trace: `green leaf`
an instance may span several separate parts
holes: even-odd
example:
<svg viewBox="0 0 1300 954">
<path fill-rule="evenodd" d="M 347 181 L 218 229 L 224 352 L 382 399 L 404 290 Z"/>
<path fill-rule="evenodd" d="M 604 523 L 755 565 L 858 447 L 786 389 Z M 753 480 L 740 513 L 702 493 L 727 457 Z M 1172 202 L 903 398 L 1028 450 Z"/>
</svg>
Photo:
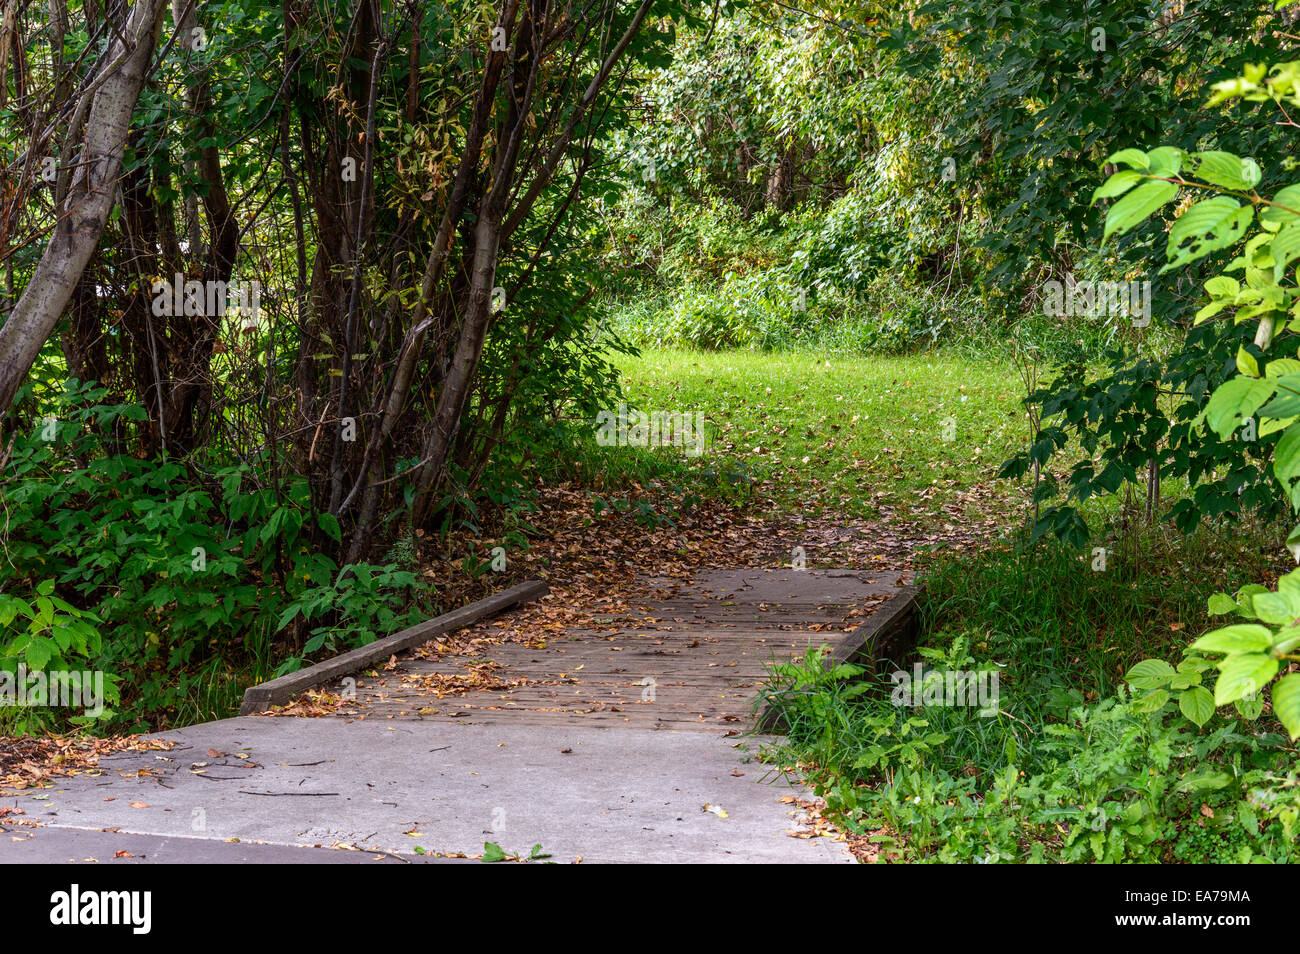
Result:
<svg viewBox="0 0 1300 954">
<path fill-rule="evenodd" d="M 1243 697 L 1234 701 L 1233 706 L 1246 720 L 1251 721 L 1258 718 L 1262 712 L 1264 703 L 1262 697 L 1255 697 L 1247 698 Z"/>
<path fill-rule="evenodd" d="M 1290 653 L 1300 646 L 1300 626 L 1283 626 L 1275 635 L 1275 639 L 1271 649 L 1272 655 L 1277 658 Z"/>
<path fill-rule="evenodd" d="M 482 861 L 486 863 L 492 863 L 505 861 L 508 857 L 497 843 L 487 842 L 484 846 Z"/>
<path fill-rule="evenodd" d="M 1145 153 L 1135 148 L 1127 148 L 1113 154 L 1105 160 L 1104 164 L 1121 164 L 1126 165 L 1133 169 L 1147 170 L 1151 167 Z"/>
<path fill-rule="evenodd" d="M 1102 185 L 1095 190 L 1090 204 L 1094 204 L 1099 200 L 1105 198 L 1112 198 L 1122 194 L 1142 180 L 1143 176 L 1139 172 L 1130 170 L 1121 170 L 1113 175 Z"/>
<path fill-rule="evenodd" d="M 1276 283 L 1281 280 L 1288 266 L 1300 256 L 1300 222 L 1294 222 L 1283 228 L 1273 239 L 1270 246 L 1271 255 L 1273 259 L 1273 279 Z"/>
<path fill-rule="evenodd" d="M 1272 624 L 1290 623 L 1300 617 L 1300 594 L 1293 592 L 1260 593 L 1254 600 L 1254 610 L 1261 621 Z M 1270 647 L 1273 641 L 1270 637 Z"/>
<path fill-rule="evenodd" d="M 1279 666 L 1278 660 L 1268 655 L 1257 653 L 1231 654 L 1220 664 L 1220 676 L 1216 684 L 1214 697 L 1216 707 L 1238 700 L 1244 696 L 1259 693 L 1276 673 Z"/>
<path fill-rule="evenodd" d="M 329 536 L 336 542 L 341 542 L 341 529 L 337 518 L 328 512 L 323 512 L 318 515 L 317 520 L 318 526 Z"/>
<path fill-rule="evenodd" d="M 1223 615 L 1237 611 L 1238 605 L 1235 600 L 1225 594 L 1218 593 L 1211 596 L 1208 601 L 1207 611 L 1209 615 Z"/>
<path fill-rule="evenodd" d="M 1270 377 L 1275 377 L 1278 391 L 1277 396 L 1259 409 L 1260 416 L 1272 419 L 1280 419 L 1300 415 L 1300 374 L 1287 374 L 1279 377 L 1271 375 L 1274 364 L 1279 362 L 1270 362 L 1267 370 Z"/>
<path fill-rule="evenodd" d="M 1103 243 L 1114 233 L 1123 234 L 1150 217 L 1154 212 L 1174 198 L 1178 192 L 1178 185 L 1160 180 L 1149 180 L 1134 188 L 1121 198 L 1108 210 L 1103 237 Z"/>
<path fill-rule="evenodd" d="M 1274 195 L 1272 201 L 1277 205 L 1267 205 L 1262 207 L 1260 213 L 1260 222 L 1267 226 L 1271 225 L 1278 226 L 1300 220 L 1300 185 L 1291 185 L 1282 189 Z"/>
<path fill-rule="evenodd" d="M 1287 730 L 1293 742 L 1300 737 L 1300 674 L 1293 673 L 1282 677 L 1272 688 L 1271 695 L 1274 716 L 1280 721 Z"/>
<path fill-rule="evenodd" d="M 1172 176 L 1177 175 L 1181 168 L 1185 153 L 1179 148 L 1168 146 L 1160 146 L 1146 153 L 1149 174 L 1159 176 Z"/>
<path fill-rule="evenodd" d="M 1133 699 L 1130 705 L 1132 711 L 1140 713 L 1149 713 L 1157 711 L 1165 705 L 1169 698 L 1169 692 L 1162 688 L 1144 694 Z"/>
<path fill-rule="evenodd" d="M 1177 792 L 1192 792 L 1222 789 L 1232 783 L 1232 776 L 1225 772 L 1217 772 L 1212 769 L 1203 766 L 1194 773 L 1183 778 L 1176 787 Z"/>
<path fill-rule="evenodd" d="M 1179 216 L 1170 230 L 1166 250 L 1167 264 L 1161 269 L 1162 273 L 1198 260 L 1211 252 L 1230 247 L 1242 238 L 1253 219 L 1254 208 L 1227 196 L 1217 196 L 1194 204 Z"/>
<path fill-rule="evenodd" d="M 1300 394 L 1300 360 L 1292 358 L 1272 358 L 1268 363 L 1266 370 L 1266 376 L 1281 380 L 1296 374 L 1294 385 L 1298 394 Z"/>
<path fill-rule="evenodd" d="M 301 603 L 295 602 L 285 609 L 281 614 L 277 622 L 275 630 L 277 633 L 282 629 L 293 619 L 298 615 L 302 608 Z"/>
<path fill-rule="evenodd" d="M 1292 483 L 1300 474 L 1300 427 L 1293 427 L 1287 429 L 1274 448 L 1274 474 L 1287 490 L 1288 494 L 1293 494 Z M 1291 543 L 1288 537 L 1288 548 Z"/>
<path fill-rule="evenodd" d="M 1243 345 L 1238 348 L 1236 359 L 1236 364 L 1237 370 L 1242 374 L 1254 378 L 1260 377 L 1260 370 L 1257 361 Z"/>
<path fill-rule="evenodd" d="M 1207 292 L 1214 298 L 1226 298 L 1235 299 L 1240 290 L 1240 284 L 1234 279 L 1228 276 L 1214 276 L 1206 281 L 1204 286 Z"/>
<path fill-rule="evenodd" d="M 1263 626 L 1255 624 L 1235 624 L 1209 632 L 1193 642 L 1190 648 L 1202 652 L 1216 652 L 1230 655 L 1242 653 L 1260 653 L 1272 646 L 1273 638 L 1272 631 Z"/>
<path fill-rule="evenodd" d="M 1285 543 L 1286 547 L 1296 561 L 1300 564 L 1300 525 L 1296 525 L 1289 533 Z"/>
<path fill-rule="evenodd" d="M 1167 684 L 1176 672 L 1173 666 L 1163 660 L 1157 659 L 1147 659 L 1138 663 L 1131 668 L 1125 676 L 1126 682 L 1138 688 L 1147 689 L 1157 689 Z"/>
<path fill-rule="evenodd" d="M 1195 175 L 1207 183 L 1229 189 L 1242 191 L 1251 189 L 1260 181 L 1262 174 L 1258 164 L 1252 159 L 1239 157 L 1230 153 L 1219 151 L 1207 151 L 1195 155 L 1196 166 Z"/>
<path fill-rule="evenodd" d="M 1202 728 L 1213 715 L 1215 710 L 1214 699 L 1208 690 L 1200 686 L 1195 686 L 1185 690 L 1180 694 L 1179 701 L 1180 710 L 1187 719 Z"/>
<path fill-rule="evenodd" d="M 1206 421 L 1214 432 L 1222 439 L 1226 439 L 1245 419 L 1253 416 L 1275 390 L 1276 382 L 1265 379 L 1257 379 L 1241 376 L 1231 379 L 1218 387 L 1206 405 Z"/>
<path fill-rule="evenodd" d="M 30 670 L 39 671 L 43 670 L 53 655 L 54 644 L 49 639 L 42 637 L 36 637 L 31 640 L 24 653 L 26 664 Z"/>
</svg>

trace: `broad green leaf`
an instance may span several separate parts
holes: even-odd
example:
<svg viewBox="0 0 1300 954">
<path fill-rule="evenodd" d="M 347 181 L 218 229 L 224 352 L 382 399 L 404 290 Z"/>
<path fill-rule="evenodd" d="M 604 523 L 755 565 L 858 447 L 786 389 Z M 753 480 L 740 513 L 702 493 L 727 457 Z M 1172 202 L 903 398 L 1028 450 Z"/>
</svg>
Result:
<svg viewBox="0 0 1300 954">
<path fill-rule="evenodd" d="M 1123 194 L 1139 182 L 1144 177 L 1139 172 L 1131 170 L 1121 170 L 1113 175 L 1102 185 L 1095 190 L 1091 201 L 1092 205 L 1104 198 L 1111 198 Z"/>
<path fill-rule="evenodd" d="M 1240 285 L 1236 280 L 1228 276 L 1216 276 L 1205 282 L 1206 291 L 1211 295 L 1211 302 L 1196 312 L 1194 324 L 1199 324 L 1216 314 L 1226 307 L 1235 304 L 1240 293 Z"/>
<path fill-rule="evenodd" d="M 1255 618 L 1255 613 L 1253 607 L 1253 600 L 1258 594 L 1269 592 L 1268 588 L 1259 584 L 1247 584 L 1239 589 L 1235 595 L 1241 609 L 1241 615 L 1247 618 Z"/>
<path fill-rule="evenodd" d="M 1262 593 L 1254 599 L 1254 607 L 1259 619 L 1266 623 L 1277 624 L 1289 623 L 1300 617 L 1300 595 L 1293 592 Z"/>
<path fill-rule="evenodd" d="M 1294 222 L 1285 226 L 1274 238 L 1271 245 L 1271 253 L 1274 261 L 1273 268 L 1274 282 L 1280 281 L 1288 265 L 1293 261 L 1300 257 L 1300 222 Z"/>
<path fill-rule="evenodd" d="M 1275 476 L 1291 496 L 1293 481 L 1300 476 L 1300 426 L 1288 429 L 1278 441 L 1274 449 L 1274 459 L 1273 468 Z"/>
<path fill-rule="evenodd" d="M 1246 720 L 1251 721 L 1257 719 L 1262 712 L 1264 703 L 1262 696 L 1242 697 L 1233 702 L 1233 706 Z"/>
<path fill-rule="evenodd" d="M 1177 184 L 1160 180 L 1149 180 L 1131 190 L 1111 206 L 1107 214 L 1103 237 L 1103 243 L 1114 233 L 1123 234 L 1147 219 L 1157 210 L 1175 197 L 1179 188 Z"/>
<path fill-rule="evenodd" d="M 53 655 L 54 643 L 49 639 L 42 637 L 34 637 L 27 646 L 24 654 L 27 667 L 31 670 L 38 671 L 43 670 Z"/>
<path fill-rule="evenodd" d="M 1201 673 L 1215 668 L 1215 663 L 1207 657 L 1196 655 L 1192 655 L 1187 657 L 1179 663 L 1177 667 L 1179 672 Z"/>
<path fill-rule="evenodd" d="M 1214 185 L 1229 189 L 1242 191 L 1251 189 L 1260 181 L 1262 174 L 1257 163 L 1253 159 L 1240 157 L 1223 151 L 1207 151 L 1195 155 L 1196 166 L 1195 175 L 1204 181 Z"/>
<path fill-rule="evenodd" d="M 1280 658 L 1284 655 L 1294 652 L 1300 645 L 1300 626 L 1284 626 L 1275 635 L 1275 641 L 1270 651 L 1275 658 Z"/>
<path fill-rule="evenodd" d="M 1242 204 L 1235 199 L 1225 196 L 1217 196 L 1194 204 L 1181 214 L 1170 229 L 1166 250 L 1167 264 L 1161 269 L 1162 273 L 1195 261 L 1212 252 L 1235 245 L 1244 235 L 1253 218 L 1254 206 Z"/>
<path fill-rule="evenodd" d="M 1207 292 L 1214 298 L 1228 298 L 1235 299 L 1240 290 L 1240 284 L 1233 278 L 1226 276 L 1215 276 L 1206 281 L 1204 286 Z"/>
<path fill-rule="evenodd" d="M 1279 226 L 1300 220 L 1300 185 L 1290 185 L 1280 190 L 1271 198 L 1275 205 L 1266 205 L 1261 207 L 1260 220 L 1262 224 Z"/>
<path fill-rule="evenodd" d="M 1289 533 L 1284 545 L 1292 555 L 1296 562 L 1300 564 L 1300 525 L 1296 525 Z"/>
<path fill-rule="evenodd" d="M 1277 672 L 1279 665 L 1278 660 L 1261 653 L 1243 653 L 1228 656 L 1220 665 L 1220 675 L 1215 687 L 1215 706 L 1224 705 L 1237 700 L 1249 694 L 1257 694 Z"/>
<path fill-rule="evenodd" d="M 1261 417 L 1273 419 L 1288 418 L 1300 415 L 1300 375 L 1294 374 L 1277 378 L 1278 388 L 1277 395 L 1258 410 Z"/>
<path fill-rule="evenodd" d="M 1180 149 L 1170 146 L 1162 146 L 1149 151 L 1146 155 L 1148 172 L 1152 175 L 1173 177 L 1179 173 L 1185 153 Z"/>
<path fill-rule="evenodd" d="M 1207 766 L 1203 766 L 1195 772 L 1181 779 L 1176 787 L 1176 791 L 1183 792 L 1193 792 L 1219 790 L 1232 783 L 1232 776 L 1225 772 L 1215 771 Z"/>
<path fill-rule="evenodd" d="M 1282 677 L 1272 688 L 1271 695 L 1274 716 L 1284 725 L 1293 741 L 1300 737 L 1300 674 L 1293 673 Z"/>
<path fill-rule="evenodd" d="M 1246 419 L 1253 416 L 1275 390 L 1276 383 L 1265 379 L 1255 379 L 1247 377 L 1236 377 L 1217 387 L 1206 406 L 1206 420 L 1211 429 L 1224 440 Z"/>
<path fill-rule="evenodd" d="M 1179 698 L 1179 707 L 1183 715 L 1198 726 L 1204 726 L 1214 714 L 1215 708 L 1213 696 L 1208 690 L 1200 686 L 1194 686 L 1183 691 Z"/>
<path fill-rule="evenodd" d="M 1106 159 L 1104 164 L 1121 164 L 1126 165 L 1133 169 L 1147 170 L 1150 165 L 1145 153 L 1135 148 L 1128 148 L 1116 152 Z"/>
<path fill-rule="evenodd" d="M 1257 436 L 1264 437 L 1276 432 L 1284 430 L 1299 419 L 1300 421 L 1300 416 L 1284 418 L 1269 419 L 1260 424 Z"/>
<path fill-rule="evenodd" d="M 1297 375 L 1297 382 L 1300 382 L 1300 360 L 1292 358 L 1274 358 L 1269 360 L 1265 373 L 1268 378 L 1283 378 L 1289 375 Z M 1296 390 L 1300 391 L 1299 383 Z"/>
<path fill-rule="evenodd" d="M 1147 689 L 1155 689 L 1166 685 L 1175 674 L 1175 668 L 1163 660 L 1157 659 L 1146 659 L 1133 666 L 1125 676 L 1126 682 L 1138 688 Z"/>
<path fill-rule="evenodd" d="M 1255 624 L 1234 624 L 1210 632 L 1194 641 L 1190 648 L 1202 652 L 1215 652 L 1228 654 L 1259 653 L 1269 648 L 1273 641 L 1273 632 L 1266 627 Z"/>
<path fill-rule="evenodd" d="M 336 542 L 341 542 L 341 529 L 337 518 L 328 512 L 323 512 L 318 515 L 317 521 L 320 528 Z"/>
<path fill-rule="evenodd" d="M 1300 594 L 1300 570 L 1293 570 L 1280 576 L 1276 587 L 1277 591 Z"/>
<path fill-rule="evenodd" d="M 1226 594 L 1218 593 L 1209 597 L 1207 611 L 1209 615 L 1222 615 L 1234 612 L 1238 607 L 1236 601 Z"/>
<path fill-rule="evenodd" d="M 1169 698 L 1169 692 L 1164 689 L 1155 689 L 1155 690 L 1136 697 L 1130 702 L 1130 707 L 1133 711 L 1141 713 L 1148 713 L 1157 711 L 1166 704 Z"/>
</svg>

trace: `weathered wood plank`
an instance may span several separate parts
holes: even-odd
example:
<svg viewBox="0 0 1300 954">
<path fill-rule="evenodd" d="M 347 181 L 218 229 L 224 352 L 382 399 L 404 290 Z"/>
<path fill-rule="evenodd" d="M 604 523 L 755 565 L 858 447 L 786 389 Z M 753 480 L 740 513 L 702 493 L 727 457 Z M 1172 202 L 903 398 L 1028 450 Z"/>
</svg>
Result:
<svg viewBox="0 0 1300 954">
<path fill-rule="evenodd" d="M 384 638 L 287 675 L 250 687 L 245 692 L 240 711 L 241 716 L 264 711 L 272 706 L 285 704 L 295 695 L 305 690 L 356 671 L 383 659 L 421 644 L 436 636 L 458 629 L 513 606 L 541 597 L 549 591 L 547 585 L 538 579 L 521 583 L 495 594 Z"/>
</svg>

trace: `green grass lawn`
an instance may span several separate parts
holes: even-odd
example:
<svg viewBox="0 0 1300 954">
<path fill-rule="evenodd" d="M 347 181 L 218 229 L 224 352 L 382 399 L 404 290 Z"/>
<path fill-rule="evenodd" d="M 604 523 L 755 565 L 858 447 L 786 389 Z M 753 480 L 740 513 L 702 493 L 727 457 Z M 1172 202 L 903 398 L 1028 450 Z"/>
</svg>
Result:
<svg viewBox="0 0 1300 954">
<path fill-rule="evenodd" d="M 1011 365 L 985 360 L 976 365 L 949 355 L 882 357 L 662 350 L 618 359 L 631 405 L 645 411 L 703 411 L 709 446 L 697 465 L 707 467 L 724 460 L 742 467 L 759 483 L 754 492 L 779 507 L 871 517 L 886 505 L 922 516 L 933 513 L 949 496 L 993 479 L 1001 462 L 1027 442 L 1028 428 L 1020 401 L 1024 392 Z"/>
</svg>

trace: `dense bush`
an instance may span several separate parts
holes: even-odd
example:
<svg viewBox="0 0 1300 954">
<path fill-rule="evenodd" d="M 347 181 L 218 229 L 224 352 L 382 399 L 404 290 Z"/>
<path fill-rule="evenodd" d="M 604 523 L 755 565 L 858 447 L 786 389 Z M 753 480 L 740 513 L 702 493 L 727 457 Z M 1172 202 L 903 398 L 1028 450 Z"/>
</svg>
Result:
<svg viewBox="0 0 1300 954">
<path fill-rule="evenodd" d="M 339 537 L 338 524 L 327 514 L 313 513 L 303 481 L 264 485 L 245 464 L 215 464 L 208 470 L 171 461 L 146 461 L 111 449 L 114 427 L 143 413 L 137 405 L 103 406 L 104 389 L 70 383 L 57 409 L 37 431 L 16 438 L 4 477 L 4 560 L 0 564 L 0 597 L 9 607 L 0 611 L 0 670 L 13 671 L 20 662 L 32 671 L 73 667 L 103 670 L 120 690 L 119 707 L 104 715 L 101 727 L 141 728 L 181 719 L 225 715 L 248 675 L 264 674 L 288 654 L 283 670 L 318 648 L 363 644 L 420 618 L 429 605 L 413 574 L 396 566 L 340 568 L 313 545 L 313 527 L 330 540 Z M 33 601 L 42 613 L 40 631 L 32 635 L 27 608 Z M 50 711 L 41 716 L 54 725 L 75 714 Z M 308 635 L 298 617 L 316 625 Z"/>
</svg>

